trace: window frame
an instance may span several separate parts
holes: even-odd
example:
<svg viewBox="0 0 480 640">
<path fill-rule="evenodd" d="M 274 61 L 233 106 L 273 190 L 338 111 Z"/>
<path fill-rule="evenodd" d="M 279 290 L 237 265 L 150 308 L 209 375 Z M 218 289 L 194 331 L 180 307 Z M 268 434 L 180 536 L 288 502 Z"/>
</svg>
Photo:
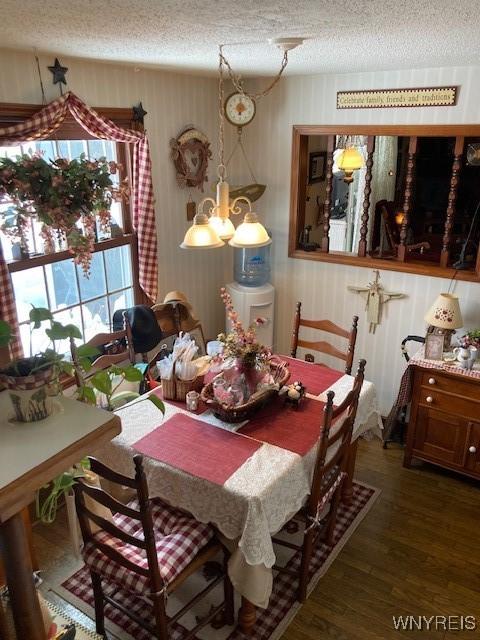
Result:
<svg viewBox="0 0 480 640">
<path fill-rule="evenodd" d="M 134 304 L 146 303 L 147 299 L 139 284 L 138 253 L 138 241 L 132 225 L 131 198 L 126 201 L 121 201 L 123 225 L 123 232 L 122 236 L 95 242 L 93 250 L 94 253 L 126 245 L 130 246 L 130 252 L 133 294 Z M 10 274 L 11 274 L 73 258 L 67 249 L 50 254 L 45 254 L 17 260 L 5 260 Z M 44 107 L 40 105 L 7 103 L 0 103 L 0 128 L 15 125 L 28 119 Z M 95 136 L 90 135 L 69 113 L 61 126 L 51 135 L 44 140 L 97 140 Z M 118 126 L 130 129 L 143 130 L 143 125 L 133 120 L 132 108 L 107 108 L 101 107 L 95 109 L 100 115 L 111 120 Z M 121 166 L 119 173 L 119 180 L 127 178 L 131 185 L 132 171 L 132 145 L 127 143 L 115 142 L 118 162 Z"/>
<path fill-rule="evenodd" d="M 293 125 L 292 133 L 290 205 L 288 257 L 296 259 L 302 259 L 370 268 L 404 272 L 408 273 L 461 280 L 475 282 L 480 282 L 480 247 L 478 251 L 475 270 L 467 271 L 458 271 L 452 267 L 416 260 L 410 256 L 388 260 L 365 255 L 364 247 L 358 246 L 358 255 L 353 253 L 331 252 L 328 247 L 328 237 L 323 239 L 321 248 L 314 251 L 305 251 L 299 248 L 299 237 L 305 221 L 305 203 L 308 174 L 308 136 L 330 136 L 327 158 L 327 181 L 328 179 L 328 152 L 333 152 L 330 138 L 339 135 L 352 135 L 365 136 L 369 139 L 376 136 L 399 136 L 412 138 L 425 137 L 453 137 L 457 138 L 480 137 L 480 125 L 465 124 L 467 125 Z"/>
</svg>

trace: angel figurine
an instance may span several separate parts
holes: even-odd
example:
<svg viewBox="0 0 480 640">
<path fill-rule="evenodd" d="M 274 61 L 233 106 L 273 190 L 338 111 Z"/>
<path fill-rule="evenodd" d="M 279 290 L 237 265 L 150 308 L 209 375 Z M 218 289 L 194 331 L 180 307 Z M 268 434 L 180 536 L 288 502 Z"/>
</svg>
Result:
<svg viewBox="0 0 480 640">
<path fill-rule="evenodd" d="M 374 334 L 378 324 L 380 324 L 382 312 L 382 306 L 389 301 L 393 299 L 405 298 L 405 294 L 385 291 L 383 287 L 379 282 L 380 274 L 378 270 L 374 270 L 375 277 L 374 281 L 363 287 L 353 286 L 347 286 L 348 290 L 359 294 L 366 299 L 366 303 L 367 319 L 369 323 L 369 332 Z"/>
</svg>

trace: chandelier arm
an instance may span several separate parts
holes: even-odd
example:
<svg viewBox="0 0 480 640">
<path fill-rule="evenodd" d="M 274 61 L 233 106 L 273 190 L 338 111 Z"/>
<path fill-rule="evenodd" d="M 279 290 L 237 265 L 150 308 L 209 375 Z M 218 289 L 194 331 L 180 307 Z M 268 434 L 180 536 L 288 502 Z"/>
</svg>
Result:
<svg viewBox="0 0 480 640">
<path fill-rule="evenodd" d="M 279 71 L 270 84 L 263 90 L 257 93 L 250 93 L 245 90 L 243 86 L 243 81 L 240 75 L 234 72 L 230 64 L 223 54 L 223 45 L 220 48 L 220 66 L 223 72 L 223 65 L 227 68 L 228 75 L 233 85 L 237 91 L 243 95 L 245 95 L 254 100 L 258 100 L 269 93 L 279 81 L 288 63 L 288 51 L 285 51 L 283 57 L 280 69 Z"/>
<path fill-rule="evenodd" d="M 209 202 L 212 206 L 208 211 L 207 215 L 212 216 L 217 208 L 217 204 L 216 202 L 213 198 L 209 197 L 205 197 L 205 198 L 201 200 L 199 204 L 197 209 L 200 214 L 204 213 L 203 209 L 205 204 Z"/>
<path fill-rule="evenodd" d="M 249 208 L 249 212 L 251 212 L 252 211 L 251 202 L 247 197 L 243 196 L 239 196 L 233 200 L 230 206 L 230 210 L 232 214 L 238 215 L 238 214 L 242 213 L 242 210 L 240 206 L 236 206 L 239 201 L 247 202 Z"/>
</svg>

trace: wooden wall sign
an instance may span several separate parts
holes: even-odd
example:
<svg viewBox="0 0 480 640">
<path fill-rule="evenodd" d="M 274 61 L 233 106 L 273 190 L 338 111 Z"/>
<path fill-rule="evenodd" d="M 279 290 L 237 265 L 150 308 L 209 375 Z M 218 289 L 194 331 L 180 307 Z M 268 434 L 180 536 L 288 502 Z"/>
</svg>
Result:
<svg viewBox="0 0 480 640">
<path fill-rule="evenodd" d="M 445 106 L 456 106 L 458 86 L 447 86 L 445 87 L 435 87 L 374 90 L 356 91 L 343 91 L 337 92 L 337 109 L 387 108 L 404 107 L 422 107 Z"/>
</svg>

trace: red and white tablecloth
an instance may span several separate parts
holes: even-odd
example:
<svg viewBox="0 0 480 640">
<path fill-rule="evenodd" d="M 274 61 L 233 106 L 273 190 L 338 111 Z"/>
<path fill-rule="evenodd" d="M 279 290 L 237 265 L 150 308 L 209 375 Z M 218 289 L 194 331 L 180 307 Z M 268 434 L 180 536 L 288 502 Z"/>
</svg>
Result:
<svg viewBox="0 0 480 640">
<path fill-rule="evenodd" d="M 160 497 L 171 504 L 189 511 L 200 521 L 214 524 L 225 537 L 238 545 L 238 551 L 232 561 L 230 573 L 235 586 L 243 595 L 259 607 L 267 606 L 272 584 L 271 568 L 276 561 L 271 539 L 305 502 L 309 493 L 317 445 L 315 442 L 308 451 L 300 453 L 263 441 L 233 472 L 223 484 L 194 475 L 169 464 L 147 456 L 144 461 L 151 497 Z M 116 470 L 128 475 L 132 473 L 132 459 L 138 443 L 154 430 L 169 429 L 170 419 L 178 413 L 186 414 L 186 410 L 167 403 L 163 421 L 157 408 L 150 402 L 135 402 L 117 412 L 122 421 L 122 433 L 97 454 L 100 459 Z M 377 404 L 376 390 L 372 383 L 365 381 L 361 393 L 353 436 L 353 440 L 368 431 L 373 431 L 380 435 L 382 426 Z M 352 387 L 354 377 L 344 375 L 318 395 L 308 401 L 310 405 L 318 404 L 318 414 L 309 412 L 320 429 L 323 405 L 328 389 L 335 392 L 334 403 L 339 405 Z M 221 422 L 208 411 L 200 415 L 188 414 L 193 419 L 213 427 L 236 431 L 240 426 Z M 200 448 L 192 434 L 191 451 Z M 244 432 L 250 436 L 248 423 Z M 291 425 L 296 429 L 302 429 L 301 425 Z M 253 572 L 251 576 L 245 576 L 249 571 Z"/>
</svg>

